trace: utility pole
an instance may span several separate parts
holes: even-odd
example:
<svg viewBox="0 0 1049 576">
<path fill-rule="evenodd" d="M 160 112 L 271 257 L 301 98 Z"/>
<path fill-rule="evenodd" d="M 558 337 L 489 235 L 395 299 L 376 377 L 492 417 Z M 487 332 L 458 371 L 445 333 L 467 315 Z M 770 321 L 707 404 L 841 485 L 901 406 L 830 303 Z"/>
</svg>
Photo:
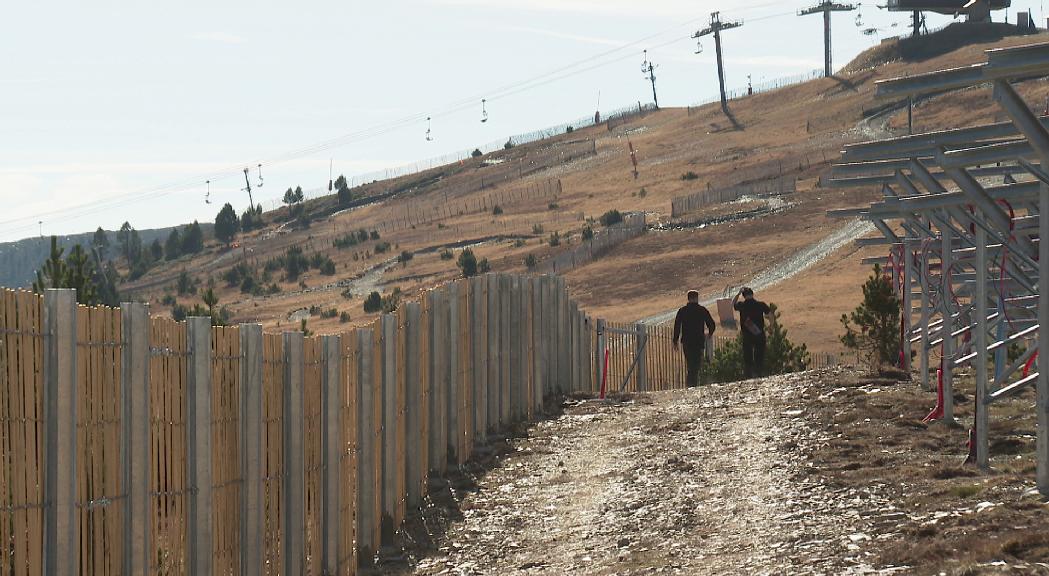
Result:
<svg viewBox="0 0 1049 576">
<path fill-rule="evenodd" d="M 724 22 L 720 20 L 719 12 L 713 12 L 711 15 L 711 22 L 708 27 L 696 33 L 693 38 L 697 39 L 709 35 L 713 34 L 715 39 L 716 55 L 717 60 L 722 110 L 728 115 L 727 97 L 726 94 L 722 47 L 721 44 L 721 31 L 739 27 L 743 25 L 742 21 Z"/>
<path fill-rule="evenodd" d="M 246 188 L 243 190 L 246 190 L 249 196 L 249 208 L 254 211 L 254 205 L 251 192 L 252 192 L 252 188 L 250 183 L 249 172 L 249 168 L 245 167 L 243 170 L 245 176 L 246 184 Z"/>
<path fill-rule="evenodd" d="M 798 11 L 798 16 L 804 16 L 823 12 L 824 24 L 825 66 L 825 77 L 829 77 L 833 76 L 832 53 L 831 14 L 838 11 L 842 12 L 856 10 L 856 5 L 838 3 L 831 0 L 822 0 L 818 5 Z"/>
<path fill-rule="evenodd" d="M 655 107 L 658 111 L 659 107 L 656 86 L 656 78 L 654 71 L 655 66 L 653 62 L 649 61 L 647 57 L 647 48 L 645 51 L 644 49 L 645 57 L 642 67 L 643 74 L 647 74 L 644 79 L 651 81 L 653 96 Z"/>
</svg>

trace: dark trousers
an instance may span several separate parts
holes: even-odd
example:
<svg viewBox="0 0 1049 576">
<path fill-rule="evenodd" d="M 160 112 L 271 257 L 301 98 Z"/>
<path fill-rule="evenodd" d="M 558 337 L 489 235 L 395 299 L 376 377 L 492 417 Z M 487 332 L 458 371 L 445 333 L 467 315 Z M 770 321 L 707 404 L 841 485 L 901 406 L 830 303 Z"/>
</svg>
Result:
<svg viewBox="0 0 1049 576">
<path fill-rule="evenodd" d="M 762 376 L 764 372 L 764 362 L 766 346 L 766 339 L 764 336 L 756 337 L 744 335 L 742 339 L 742 347 L 744 371 L 744 377 L 748 379 Z"/>
<path fill-rule="evenodd" d="M 702 367 L 702 363 L 704 356 L 704 347 L 699 347 L 684 345 L 684 353 L 687 367 L 686 384 L 689 387 L 696 387 L 699 383 L 700 374 Z"/>
</svg>

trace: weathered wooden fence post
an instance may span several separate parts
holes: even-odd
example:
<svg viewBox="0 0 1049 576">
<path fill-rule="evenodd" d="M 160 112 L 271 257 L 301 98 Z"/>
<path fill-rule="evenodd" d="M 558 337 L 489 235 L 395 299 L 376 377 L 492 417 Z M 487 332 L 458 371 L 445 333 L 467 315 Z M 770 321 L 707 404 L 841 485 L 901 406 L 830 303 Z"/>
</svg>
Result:
<svg viewBox="0 0 1049 576">
<path fill-rule="evenodd" d="M 530 335 L 532 346 L 532 392 L 533 410 L 536 415 L 543 412 L 543 401 L 545 394 L 544 384 L 545 378 L 543 327 L 542 279 L 538 277 L 531 277 L 529 281 L 531 288 L 532 312 L 532 322 Z"/>
<path fill-rule="evenodd" d="M 509 288 L 509 344 L 508 348 L 509 358 L 509 417 L 511 422 L 517 422 L 521 420 L 522 396 L 524 389 L 523 381 L 524 371 L 523 358 L 521 352 L 521 343 L 523 339 L 522 323 L 523 318 L 521 306 L 522 300 L 520 277 L 516 275 L 508 276 Z"/>
<path fill-rule="evenodd" d="M 460 352 L 462 344 L 460 336 L 460 282 L 453 282 L 446 287 L 447 293 L 446 303 L 448 316 L 447 329 L 444 337 L 447 342 L 447 384 L 445 389 L 446 441 L 443 450 L 447 461 L 460 462 L 462 416 L 459 409 L 462 377 Z"/>
<path fill-rule="evenodd" d="M 212 418 L 211 372 L 212 368 L 211 321 L 210 317 L 192 317 L 187 319 L 187 333 L 189 353 L 186 426 L 187 438 L 187 472 L 188 508 L 186 517 L 187 569 L 188 573 L 206 576 L 212 574 L 213 562 L 212 467 L 212 448 L 211 444 Z"/>
<path fill-rule="evenodd" d="M 322 570 L 324 574 L 337 574 L 339 567 L 339 542 L 341 531 L 346 528 L 341 525 L 341 494 L 340 485 L 342 453 L 345 449 L 340 414 L 344 403 L 341 373 L 342 347 L 341 336 L 322 336 L 322 457 L 325 464 L 322 470 L 322 481 L 320 506 L 322 537 Z"/>
<path fill-rule="evenodd" d="M 594 353 L 595 373 L 597 380 L 595 383 L 595 391 L 600 390 L 601 385 L 606 382 L 606 366 L 604 361 L 605 351 L 607 344 L 607 332 L 606 321 L 599 317 L 596 322 L 597 342 L 597 347 Z"/>
<path fill-rule="evenodd" d="M 261 324 L 244 324 L 239 327 L 241 350 L 240 368 L 241 374 L 240 413 L 240 467 L 242 482 L 240 493 L 240 561 L 242 574 L 261 574 L 263 570 L 263 534 L 264 530 L 263 509 L 264 505 L 262 488 L 263 472 L 262 447 L 263 423 L 263 340 Z"/>
<path fill-rule="evenodd" d="M 287 332 L 283 334 L 285 361 L 283 396 L 283 466 L 282 538 L 284 546 L 282 574 L 286 576 L 299 576 L 303 573 L 304 561 L 305 504 L 304 427 L 303 385 L 304 381 L 304 335 L 300 332 Z"/>
<path fill-rule="evenodd" d="M 499 274 L 500 296 L 500 395 L 499 418 L 502 426 L 507 426 L 512 422 L 510 409 L 511 403 L 511 353 L 511 287 L 510 276 L 505 274 Z"/>
<path fill-rule="evenodd" d="M 122 351 L 121 393 L 122 407 L 121 452 L 122 484 L 127 495 L 124 513 L 122 574 L 146 574 L 150 566 L 150 516 L 149 512 L 150 476 L 149 355 L 150 323 L 147 305 L 140 303 L 123 303 L 121 307 Z"/>
<path fill-rule="evenodd" d="M 79 527 L 76 521 L 76 449 L 77 445 L 76 364 L 77 341 L 75 289 L 49 289 L 45 292 L 43 314 L 45 363 L 44 368 L 45 385 L 44 402 L 47 417 L 45 429 L 46 460 L 44 497 L 47 504 L 44 514 L 44 573 L 49 576 L 70 575 L 79 573 Z"/>
</svg>

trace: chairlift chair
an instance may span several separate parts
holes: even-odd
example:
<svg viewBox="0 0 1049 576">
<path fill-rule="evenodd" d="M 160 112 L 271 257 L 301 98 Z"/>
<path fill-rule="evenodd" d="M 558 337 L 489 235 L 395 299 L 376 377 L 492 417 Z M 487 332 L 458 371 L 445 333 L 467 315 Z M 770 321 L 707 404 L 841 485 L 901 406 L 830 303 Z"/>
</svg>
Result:
<svg viewBox="0 0 1049 576">
<path fill-rule="evenodd" d="M 259 188 L 263 187 L 263 179 L 261 171 L 262 164 L 261 163 L 257 165 L 258 171 L 258 182 L 257 187 Z"/>
<path fill-rule="evenodd" d="M 702 41 L 697 41 L 697 49 L 695 53 L 696 54 L 702 54 L 704 51 L 704 49 Z"/>
<path fill-rule="evenodd" d="M 486 123 L 488 119 L 488 114 L 486 110 L 486 99 L 482 99 L 482 116 L 481 121 L 482 123 Z"/>
<path fill-rule="evenodd" d="M 206 190 L 205 203 L 207 204 L 211 204 L 210 199 L 210 180 L 206 180 L 207 192 Z"/>
<path fill-rule="evenodd" d="M 432 141 L 433 139 L 431 135 L 431 117 L 427 117 L 427 128 L 425 137 L 426 141 Z"/>
</svg>

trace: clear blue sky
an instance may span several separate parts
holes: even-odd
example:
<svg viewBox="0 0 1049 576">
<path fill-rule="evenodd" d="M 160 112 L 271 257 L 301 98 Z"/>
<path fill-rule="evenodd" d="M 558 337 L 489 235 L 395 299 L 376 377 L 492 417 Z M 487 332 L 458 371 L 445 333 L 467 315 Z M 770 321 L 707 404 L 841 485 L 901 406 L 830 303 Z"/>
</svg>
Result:
<svg viewBox="0 0 1049 576">
<path fill-rule="evenodd" d="M 822 68 L 822 19 L 818 16 L 798 17 L 792 14 L 813 1 L 607 0 L 425 0 L 277 2 L 273 0 L 165 3 L 103 0 L 84 2 L 11 3 L 0 20 L 0 191 L 6 211 L 0 216 L 0 242 L 38 235 L 38 220 L 45 235 L 118 228 L 125 219 L 140 229 L 211 220 L 225 201 L 242 211 L 247 205 L 241 168 L 261 163 L 265 184 L 256 197 L 269 209 L 290 185 L 315 190 L 327 185 L 329 163 L 348 176 L 439 156 L 592 114 L 599 101 L 603 111 L 651 99 L 650 87 L 639 71 L 644 47 L 656 63 L 661 105 L 682 106 L 717 94 L 713 42 L 698 56 L 691 34 L 705 25 L 712 9 L 721 8 L 723 19 L 744 19 L 745 25 L 724 35 L 729 87 L 745 86 L 748 73 L 756 82 Z M 862 34 L 854 12 L 834 15 L 835 65 L 839 66 L 879 40 Z M 882 36 L 906 33 L 907 15 L 889 14 L 866 2 L 860 11 L 863 28 L 878 27 Z M 1044 26 L 1043 2 L 1014 1 L 1009 17 L 1029 8 Z M 479 123 L 483 97 L 488 97 L 489 122 Z M 432 116 L 433 142 L 424 141 L 427 114 Z M 211 205 L 205 204 L 205 180 L 211 178 Z M 535 78 L 521 90 L 498 90 Z M 950 21 L 930 14 L 929 27 Z"/>
</svg>

